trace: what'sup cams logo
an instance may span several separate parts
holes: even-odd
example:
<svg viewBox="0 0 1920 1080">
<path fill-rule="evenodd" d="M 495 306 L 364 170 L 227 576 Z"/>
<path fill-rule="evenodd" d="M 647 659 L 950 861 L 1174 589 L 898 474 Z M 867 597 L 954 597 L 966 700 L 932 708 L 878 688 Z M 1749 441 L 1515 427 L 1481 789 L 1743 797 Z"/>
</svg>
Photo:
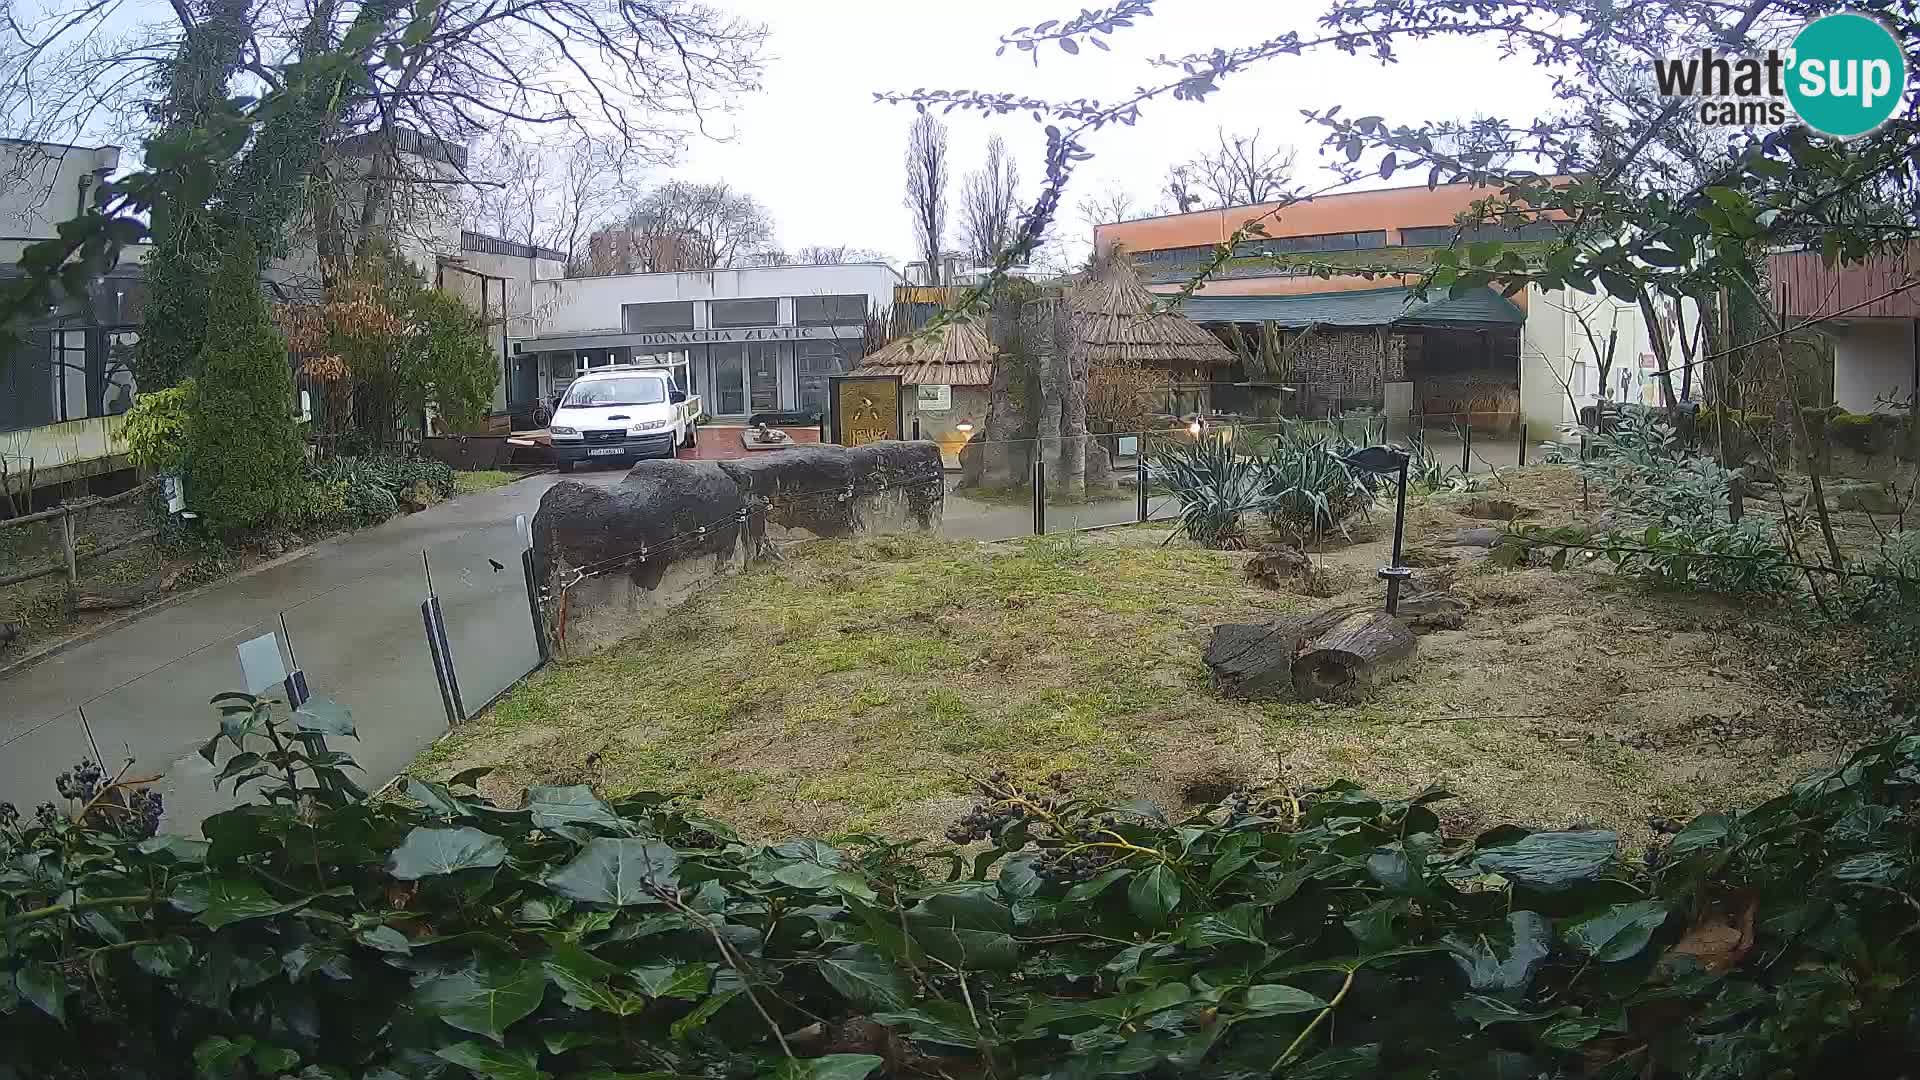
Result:
<svg viewBox="0 0 1920 1080">
<path fill-rule="evenodd" d="M 1803 26 L 1788 50 L 1768 50 L 1762 57 L 1726 57 L 1707 47 L 1694 55 L 1658 61 L 1655 66 L 1656 83 L 1663 98 L 1699 98 L 1696 115 L 1703 124 L 1726 126 L 1773 126 L 1788 123 L 1789 110 L 1814 131 L 1844 139 L 1867 135 L 1891 118 L 1907 91 L 1908 69 L 1900 41 L 1884 24 L 1866 15 L 1848 12 L 1824 16 Z"/>
</svg>

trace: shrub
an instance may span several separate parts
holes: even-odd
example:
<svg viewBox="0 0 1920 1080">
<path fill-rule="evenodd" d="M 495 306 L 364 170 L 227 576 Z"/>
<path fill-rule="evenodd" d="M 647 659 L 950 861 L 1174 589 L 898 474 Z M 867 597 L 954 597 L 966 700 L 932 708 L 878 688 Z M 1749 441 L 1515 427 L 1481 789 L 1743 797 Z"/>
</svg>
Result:
<svg viewBox="0 0 1920 1080">
<path fill-rule="evenodd" d="M 170 472 L 182 466 L 188 452 L 191 422 L 194 409 L 195 381 L 188 379 L 177 385 L 138 396 L 126 414 L 120 437 L 135 468 L 154 473 Z"/>
<path fill-rule="evenodd" d="M 257 265 L 250 242 L 237 237 L 221 264 L 211 290 L 207 334 L 199 361 L 185 464 L 187 499 L 200 520 L 217 536 L 265 526 L 290 505 L 304 464 L 300 435 L 292 411 L 292 387 L 286 345 L 273 327 L 257 278 Z"/>
<path fill-rule="evenodd" d="M 1355 514 L 1365 512 L 1375 497 L 1378 479 L 1374 474 L 1352 470 L 1341 458 L 1356 446 L 1342 438 L 1313 425 L 1288 422 L 1279 427 L 1274 445 L 1261 461 L 1262 513 L 1274 528 L 1291 536 L 1297 543 L 1310 543 L 1337 529 L 1345 534 L 1345 522 Z"/>
<path fill-rule="evenodd" d="M 289 717 L 264 700 L 223 694 L 221 731 L 202 751 L 228 782 L 265 800 L 208 818 L 204 840 L 147 835 L 154 804 L 90 768 L 60 778 L 61 799 L 27 819 L 0 807 L 0 1044 L 21 1076 L 437 1077 L 652 1076 L 857 1078 L 875 1076 L 1568 1077 L 1903 1076 L 1920 1047 L 1912 889 L 1920 856 L 1906 810 L 1920 789 L 1920 737 L 1874 745 L 1751 810 L 1701 815 L 1639 865 L 1619 860 L 1613 833 L 1496 827 L 1467 840 L 1443 836 L 1433 805 L 1443 792 L 1386 800 L 1344 783 L 1309 791 L 1239 792 L 1184 819 L 989 776 L 944 848 L 865 837 L 755 844 L 657 794 L 606 801 L 584 786 L 531 788 L 516 809 L 474 795 L 478 769 L 441 783 L 405 780 L 405 800 L 365 801 L 327 740 L 354 734 L 345 710 L 315 705 Z"/>
<path fill-rule="evenodd" d="M 298 523 L 325 528 L 351 528 L 377 524 L 399 512 L 403 500 L 439 501 L 454 494 L 457 479 L 451 467 L 431 458 L 371 455 L 364 457 L 338 456 L 314 463 L 306 472 L 304 502 Z"/>
<path fill-rule="evenodd" d="M 1699 526 L 1725 521 L 1733 474 L 1715 461 L 1688 450 L 1673 427 L 1645 406 L 1626 406 L 1621 408 L 1611 430 L 1593 436 L 1593 457 L 1577 466 L 1606 490 L 1615 513 L 1638 525 Z"/>
<path fill-rule="evenodd" d="M 1189 443 L 1176 441 L 1149 456 L 1149 472 L 1153 481 L 1169 486 L 1182 506 L 1176 529 L 1201 546 L 1217 548 L 1239 546 L 1243 540 L 1242 515 L 1260 510 L 1266 502 L 1259 460 L 1228 438 L 1212 435 Z"/>
</svg>

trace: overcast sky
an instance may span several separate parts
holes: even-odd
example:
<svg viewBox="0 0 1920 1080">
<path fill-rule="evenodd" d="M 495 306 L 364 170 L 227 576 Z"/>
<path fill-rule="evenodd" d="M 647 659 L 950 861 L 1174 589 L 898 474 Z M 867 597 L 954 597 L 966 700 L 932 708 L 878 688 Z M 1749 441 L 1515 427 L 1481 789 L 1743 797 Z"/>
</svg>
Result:
<svg viewBox="0 0 1920 1080">
<path fill-rule="evenodd" d="M 1306 32 L 1323 6 L 1318 0 L 1161 0 L 1155 15 L 1111 36 L 1112 53 L 1085 48 L 1075 57 L 1049 47 L 1037 67 L 1015 49 L 996 59 L 1000 34 L 1017 26 L 1076 13 L 1076 3 L 994 0 L 932 5 L 866 0 L 720 0 L 725 7 L 769 25 L 769 61 L 764 91 L 743 100 L 737 112 L 708 125 L 732 134 L 728 142 L 695 141 L 671 175 L 693 180 L 724 180 L 754 195 L 772 210 L 783 246 L 848 244 L 881 250 L 900 263 L 914 257 L 911 226 L 902 202 L 905 143 L 913 109 L 874 103 L 873 91 L 930 88 L 1005 91 L 1053 99 L 1122 97 L 1142 84 L 1168 81 L 1168 72 L 1147 65 L 1145 58 L 1248 44 L 1290 28 Z M 1136 128 L 1114 127 L 1090 137 L 1095 158 L 1077 173 L 1067 196 L 1067 223 L 1076 234 L 1087 233 L 1070 207 L 1082 195 L 1107 187 L 1122 187 L 1150 208 L 1168 164 L 1189 158 L 1213 142 L 1216 126 L 1299 146 L 1304 180 L 1311 182 L 1319 155 L 1319 129 L 1303 120 L 1298 110 L 1340 104 L 1347 115 L 1381 114 L 1391 122 L 1468 119 L 1477 114 L 1530 119 L 1548 104 L 1549 79 L 1523 60 L 1502 60 L 1494 42 L 1407 42 L 1401 62 L 1390 66 L 1337 53 L 1279 58 L 1230 79 L 1203 103 L 1161 100 L 1150 105 Z M 1001 132 L 1020 166 L 1024 198 L 1040 185 L 1044 135 L 1027 114 L 993 117 L 957 111 L 945 117 L 951 131 L 954 187 L 980 161 L 988 135 Z M 949 202 L 949 245 L 957 242 L 956 206 Z"/>
</svg>

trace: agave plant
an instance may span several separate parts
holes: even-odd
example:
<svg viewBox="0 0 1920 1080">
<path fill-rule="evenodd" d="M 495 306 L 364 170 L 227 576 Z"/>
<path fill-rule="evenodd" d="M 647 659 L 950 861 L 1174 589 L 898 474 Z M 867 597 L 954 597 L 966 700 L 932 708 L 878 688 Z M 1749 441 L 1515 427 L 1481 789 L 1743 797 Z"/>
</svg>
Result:
<svg viewBox="0 0 1920 1080">
<path fill-rule="evenodd" d="M 1320 427 L 1301 424 L 1284 425 L 1260 465 L 1261 511 L 1273 527 L 1303 543 L 1315 542 L 1336 529 L 1346 535 L 1346 522 L 1356 514 L 1364 514 L 1374 501 L 1380 480 L 1375 475 L 1348 467 L 1342 457 L 1358 446 Z"/>
<path fill-rule="evenodd" d="M 1241 446 L 1237 440 L 1222 436 L 1207 436 L 1192 442 L 1176 442 L 1150 455 L 1148 463 L 1150 478 L 1169 487 L 1182 505 L 1175 536 L 1183 532 L 1196 543 L 1210 548 L 1236 548 L 1244 542 L 1242 516 L 1264 510 L 1263 459 Z"/>
</svg>

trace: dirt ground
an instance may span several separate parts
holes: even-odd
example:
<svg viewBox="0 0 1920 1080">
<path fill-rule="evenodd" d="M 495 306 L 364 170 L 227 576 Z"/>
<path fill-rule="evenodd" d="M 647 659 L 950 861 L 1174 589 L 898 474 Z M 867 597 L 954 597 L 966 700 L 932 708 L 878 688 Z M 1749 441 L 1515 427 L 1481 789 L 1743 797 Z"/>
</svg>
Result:
<svg viewBox="0 0 1920 1080">
<path fill-rule="evenodd" d="M 1695 594 L 1659 593 L 1601 571 L 1495 568 L 1480 548 L 1455 545 L 1458 530 L 1493 526 L 1516 505 L 1524 519 L 1550 525 L 1589 517 L 1572 470 L 1548 466 L 1510 473 L 1493 489 L 1420 498 L 1409 505 L 1408 552 L 1429 584 L 1449 587 L 1472 605 L 1462 628 L 1424 634 L 1413 668 L 1361 706 L 1234 702 L 1213 693 L 1201 657 L 1212 626 L 1344 603 L 1378 603 L 1392 515 L 1380 512 L 1316 555 L 1328 595 L 1310 597 L 1265 589 L 1241 573 L 1249 553 L 1202 551 L 1149 526 L 989 545 L 903 537 L 802 544 L 702 596 L 649 632 L 597 658 L 547 669 L 422 756 L 414 771 L 433 778 L 481 764 L 497 767 L 482 790 L 511 801 L 528 782 L 590 782 L 613 794 L 646 788 L 687 793 L 752 836 L 869 831 L 934 838 L 965 808 L 969 777 L 1002 767 L 1034 780 L 1060 769 L 1087 792 L 1177 805 L 1218 797 L 1243 784 L 1315 785 L 1346 777 L 1388 794 L 1441 785 L 1459 796 L 1443 806 L 1449 826 L 1466 831 L 1504 820 L 1544 827 L 1589 824 L 1619 829 L 1629 847 L 1651 840 L 1651 822 L 1760 800 L 1869 737 L 1857 723 L 1807 707 L 1791 658 L 1809 646 L 1791 611 Z M 1843 666 L 1856 644 L 1835 638 L 1821 644 Z"/>
</svg>

